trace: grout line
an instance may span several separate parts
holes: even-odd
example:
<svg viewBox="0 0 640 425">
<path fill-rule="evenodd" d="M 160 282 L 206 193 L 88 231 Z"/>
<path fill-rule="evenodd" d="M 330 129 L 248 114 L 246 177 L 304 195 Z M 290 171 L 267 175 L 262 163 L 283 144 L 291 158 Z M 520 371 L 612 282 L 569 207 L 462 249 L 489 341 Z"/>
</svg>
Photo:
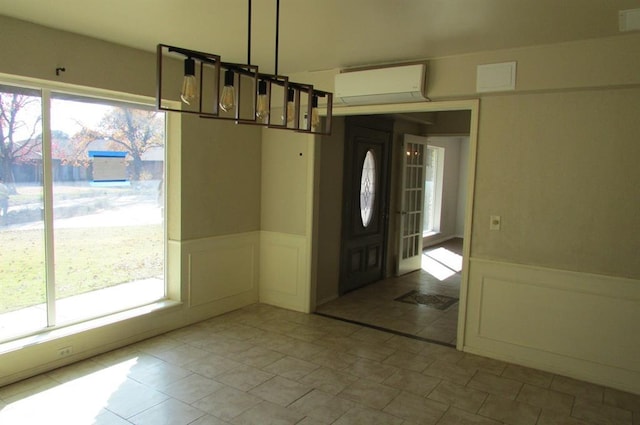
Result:
<svg viewBox="0 0 640 425">
<path fill-rule="evenodd" d="M 456 345 L 440 341 L 433 340 L 415 335 L 402 332 L 382 327 L 361 322 L 349 319 L 342 318 L 328 314 L 318 312 L 314 312 L 313 314 L 337 320 L 366 327 L 396 335 L 405 337 L 421 341 L 440 345 L 455 349 Z"/>
</svg>

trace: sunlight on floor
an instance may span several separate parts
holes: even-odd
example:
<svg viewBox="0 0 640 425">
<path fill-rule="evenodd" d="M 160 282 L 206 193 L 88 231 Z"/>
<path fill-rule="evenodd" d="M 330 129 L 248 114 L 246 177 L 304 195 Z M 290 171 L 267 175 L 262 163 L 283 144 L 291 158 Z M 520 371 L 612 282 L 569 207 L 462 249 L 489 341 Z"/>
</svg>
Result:
<svg viewBox="0 0 640 425">
<path fill-rule="evenodd" d="M 442 281 L 452 276 L 456 273 L 462 271 L 462 256 L 451 251 L 441 247 L 433 250 L 428 250 L 423 254 L 421 266 L 423 270 L 430 274 L 439 280 Z"/>
<path fill-rule="evenodd" d="M 15 396 L 16 400 L 0 408 L 0 423 L 12 424 L 41 423 L 59 423 L 88 424 L 95 423 L 98 418 L 103 420 L 112 413 L 105 409 L 113 399 L 118 397 L 127 381 L 127 377 L 130 371 L 138 362 L 137 356 L 90 374 L 62 383 L 25 397 Z"/>
</svg>

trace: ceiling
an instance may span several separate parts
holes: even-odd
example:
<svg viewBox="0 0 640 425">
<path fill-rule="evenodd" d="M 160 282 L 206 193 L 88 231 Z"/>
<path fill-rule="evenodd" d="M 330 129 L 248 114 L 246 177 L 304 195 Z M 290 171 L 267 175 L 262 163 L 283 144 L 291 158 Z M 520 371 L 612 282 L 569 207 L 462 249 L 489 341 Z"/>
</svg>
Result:
<svg viewBox="0 0 640 425">
<path fill-rule="evenodd" d="M 289 74 L 306 70 L 310 71 L 424 59 L 482 51 L 612 36 L 618 35 L 618 11 L 640 7 L 639 0 L 280 0 L 280 40 L 279 71 Z M 0 0 L 0 14 L 153 52 L 158 42 L 221 55 L 226 62 L 247 62 L 247 0 Z M 252 62 L 265 72 L 274 72 L 275 0 L 253 0 L 252 49 Z"/>
</svg>

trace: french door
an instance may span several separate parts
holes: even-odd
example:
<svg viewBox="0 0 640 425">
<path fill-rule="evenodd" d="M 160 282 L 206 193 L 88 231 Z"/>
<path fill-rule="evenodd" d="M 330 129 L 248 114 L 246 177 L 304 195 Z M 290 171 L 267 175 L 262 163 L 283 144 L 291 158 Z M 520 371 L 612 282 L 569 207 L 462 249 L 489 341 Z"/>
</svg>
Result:
<svg viewBox="0 0 640 425">
<path fill-rule="evenodd" d="M 426 155 L 427 145 L 423 138 L 405 134 L 403 144 L 402 177 L 402 184 L 400 202 L 400 223 L 397 274 L 402 275 L 421 268 L 423 241 L 423 208 L 424 204 Z"/>
<path fill-rule="evenodd" d="M 165 130 L 164 115 L 145 105 L 60 92 L 42 88 L 29 88 L 0 84 L 0 125 L 0 177 L 8 195 L 0 217 L 0 342 L 59 326 L 80 322 L 153 302 L 165 296 L 164 269 L 164 194 Z"/>
</svg>

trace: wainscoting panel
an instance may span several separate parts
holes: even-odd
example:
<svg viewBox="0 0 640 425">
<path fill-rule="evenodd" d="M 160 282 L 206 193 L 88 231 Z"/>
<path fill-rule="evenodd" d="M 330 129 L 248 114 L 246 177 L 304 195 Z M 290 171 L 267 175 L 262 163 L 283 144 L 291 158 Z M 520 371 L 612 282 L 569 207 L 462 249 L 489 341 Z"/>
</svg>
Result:
<svg viewBox="0 0 640 425">
<path fill-rule="evenodd" d="M 465 335 L 465 350 L 633 392 L 640 393 L 640 287 L 640 281 L 628 279 L 511 264 L 471 258 Z"/>
<path fill-rule="evenodd" d="M 260 242 L 260 302 L 307 313 L 309 309 L 309 262 L 307 250 L 307 238 L 299 235 L 262 231 Z"/>
<path fill-rule="evenodd" d="M 257 302 L 258 294 L 259 262 L 259 232 L 232 235 L 188 241 L 183 244 L 183 267 L 187 267 L 188 297 L 188 306 L 192 307 L 224 300 L 227 304 L 229 299 L 235 297 L 246 301 Z"/>
</svg>

